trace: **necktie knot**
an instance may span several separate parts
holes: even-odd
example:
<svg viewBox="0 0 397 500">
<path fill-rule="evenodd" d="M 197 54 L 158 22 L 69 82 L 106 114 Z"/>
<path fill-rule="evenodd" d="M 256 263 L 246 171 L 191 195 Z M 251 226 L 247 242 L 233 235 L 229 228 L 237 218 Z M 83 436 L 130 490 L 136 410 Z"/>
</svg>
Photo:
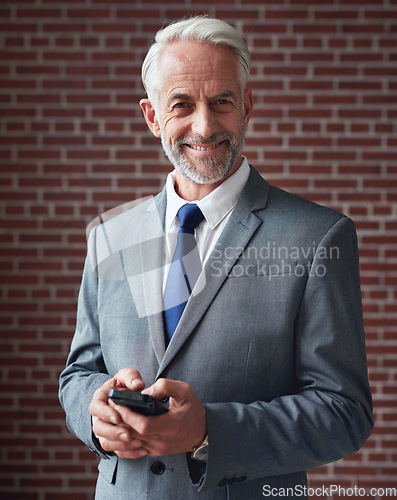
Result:
<svg viewBox="0 0 397 500">
<path fill-rule="evenodd" d="M 195 204 L 186 204 L 180 208 L 177 215 L 180 222 L 180 226 L 179 233 L 189 233 L 193 234 L 195 229 L 200 223 L 204 218 L 204 216 L 199 207 Z"/>
</svg>

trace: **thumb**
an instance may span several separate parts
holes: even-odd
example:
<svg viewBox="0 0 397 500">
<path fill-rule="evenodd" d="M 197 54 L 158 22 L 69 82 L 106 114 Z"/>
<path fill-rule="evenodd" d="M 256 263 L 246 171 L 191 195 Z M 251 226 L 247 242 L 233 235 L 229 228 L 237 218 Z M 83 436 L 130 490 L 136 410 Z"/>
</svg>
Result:
<svg viewBox="0 0 397 500">
<path fill-rule="evenodd" d="M 186 383 L 181 381 L 177 381 L 168 379 L 158 379 L 153 385 L 143 390 L 142 393 L 143 394 L 149 395 L 157 399 L 162 399 L 168 397 L 173 398 L 174 402 L 177 406 L 183 404 L 186 400 L 191 392 L 192 392 L 190 386 Z"/>
</svg>

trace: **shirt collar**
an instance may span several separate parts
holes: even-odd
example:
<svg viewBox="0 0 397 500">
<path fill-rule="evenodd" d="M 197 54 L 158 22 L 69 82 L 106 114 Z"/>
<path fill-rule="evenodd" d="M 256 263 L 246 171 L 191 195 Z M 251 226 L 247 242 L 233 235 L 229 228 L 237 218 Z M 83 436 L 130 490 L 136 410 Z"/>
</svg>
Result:
<svg viewBox="0 0 397 500">
<path fill-rule="evenodd" d="M 201 200 L 195 201 L 203 213 L 205 218 L 211 229 L 214 229 L 235 206 L 248 179 L 250 172 L 249 164 L 247 160 L 244 156 L 242 164 L 234 174 L 229 177 L 214 190 Z M 188 202 L 181 198 L 175 191 L 174 187 L 175 181 L 175 170 L 167 175 L 166 188 L 167 199 L 166 220 L 166 230 L 169 231 L 174 224 L 177 213 L 180 208 Z"/>
</svg>

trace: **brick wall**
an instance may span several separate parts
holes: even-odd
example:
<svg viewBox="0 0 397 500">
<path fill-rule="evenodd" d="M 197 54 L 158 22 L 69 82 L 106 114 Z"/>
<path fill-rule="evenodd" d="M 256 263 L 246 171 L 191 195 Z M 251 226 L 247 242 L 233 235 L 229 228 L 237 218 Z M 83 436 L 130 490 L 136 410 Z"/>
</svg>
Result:
<svg viewBox="0 0 397 500">
<path fill-rule="evenodd" d="M 146 128 L 138 103 L 143 93 L 139 77 L 140 66 L 153 34 L 165 22 L 189 14 L 207 12 L 225 19 L 244 31 L 253 56 L 252 85 L 255 93 L 255 109 L 245 148 L 246 155 L 270 182 L 350 215 L 356 222 L 359 237 L 368 359 L 376 413 L 376 430 L 361 452 L 339 462 L 310 472 L 311 486 L 333 484 L 368 487 L 397 486 L 397 335 L 396 331 L 397 249 L 397 0 L 267 0 L 202 2 L 198 0 L 153 1 L 53 0 L 15 0 L 0 4 L 0 55 L 1 163 L 1 354 L 0 497 L 8 499 L 91 499 L 96 475 L 96 457 L 66 431 L 63 412 L 57 401 L 57 378 L 65 362 L 74 327 L 76 300 L 85 252 L 85 227 L 90 220 L 111 207 L 160 190 L 169 168 L 158 145 Z"/>
</svg>

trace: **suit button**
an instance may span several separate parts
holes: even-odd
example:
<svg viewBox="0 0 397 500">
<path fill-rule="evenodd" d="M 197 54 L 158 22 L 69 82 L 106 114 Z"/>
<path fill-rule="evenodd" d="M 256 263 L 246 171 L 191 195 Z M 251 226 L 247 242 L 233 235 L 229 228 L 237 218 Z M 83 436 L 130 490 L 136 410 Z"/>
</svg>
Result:
<svg viewBox="0 0 397 500">
<path fill-rule="evenodd" d="M 162 462 L 158 461 L 154 461 L 156 462 L 153 462 L 150 468 L 153 474 L 158 475 L 159 475 L 163 474 L 165 470 L 165 466 Z"/>
</svg>

